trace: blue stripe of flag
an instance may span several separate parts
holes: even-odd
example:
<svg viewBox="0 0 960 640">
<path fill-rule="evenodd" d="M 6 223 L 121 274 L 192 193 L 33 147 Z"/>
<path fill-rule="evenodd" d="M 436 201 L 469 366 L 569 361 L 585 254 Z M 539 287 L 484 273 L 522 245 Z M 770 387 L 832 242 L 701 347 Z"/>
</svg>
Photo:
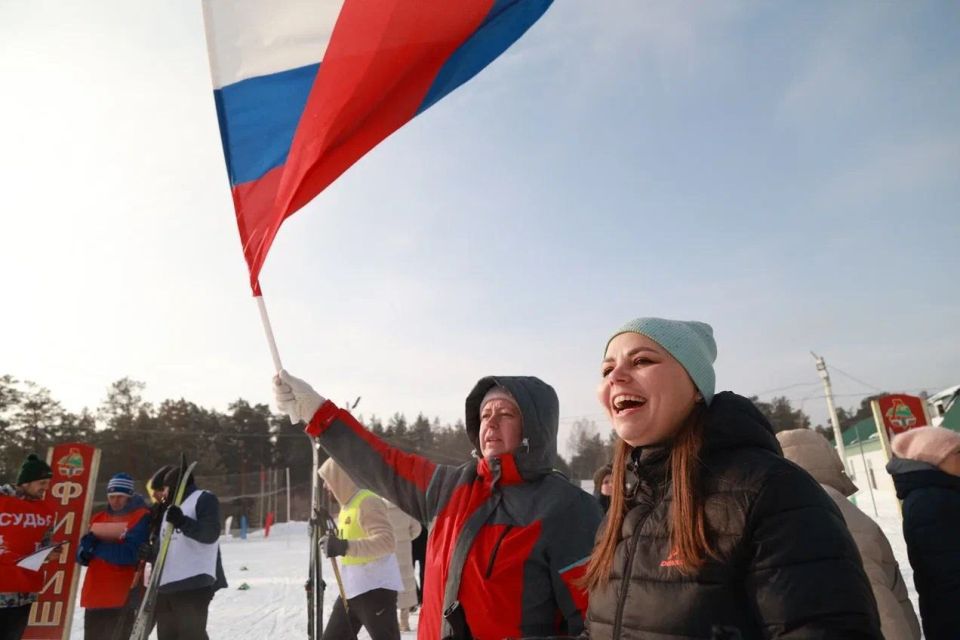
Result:
<svg viewBox="0 0 960 640">
<path fill-rule="evenodd" d="M 474 76 L 508 48 L 542 16 L 551 4 L 553 0 L 496 0 L 484 21 L 474 34 L 463 43 L 451 56 L 441 69 L 417 112 L 418 115 Z"/>
<path fill-rule="evenodd" d="M 232 186 L 258 179 L 274 168 L 284 164 L 319 67 L 319 62 L 290 70 L 243 80 L 214 91 L 214 95 L 229 178 Z"/>
</svg>

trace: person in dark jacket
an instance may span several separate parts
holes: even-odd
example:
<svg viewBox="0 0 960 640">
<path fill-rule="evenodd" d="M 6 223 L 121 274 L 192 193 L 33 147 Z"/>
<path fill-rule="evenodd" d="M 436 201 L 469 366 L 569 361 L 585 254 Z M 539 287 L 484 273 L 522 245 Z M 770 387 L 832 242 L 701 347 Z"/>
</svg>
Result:
<svg viewBox="0 0 960 640">
<path fill-rule="evenodd" d="M 307 430 L 360 486 L 383 496 L 419 521 L 429 523 L 427 563 L 418 633 L 420 640 L 473 637 L 482 640 L 581 633 L 587 596 L 580 582 L 601 515 L 597 502 L 554 470 L 559 407 L 554 389 L 535 377 L 489 377 L 481 378 L 466 398 L 466 430 L 479 459 L 458 466 L 438 465 L 425 458 L 393 448 L 369 432 L 346 411 L 325 400 L 306 383 L 282 371 L 274 381 L 277 404 L 294 421 L 307 420 Z"/>
<path fill-rule="evenodd" d="M 422 606 L 422 590 L 424 581 L 426 560 L 426 554 L 428 531 L 427 527 L 421 523 L 421 529 L 419 534 L 411 543 L 411 552 L 412 558 L 416 566 L 417 576 L 417 606 Z"/>
<path fill-rule="evenodd" d="M 904 536 L 918 596 L 922 627 L 926 640 L 943 640 L 960 638 L 960 433 L 941 427 L 920 427 L 896 436 L 891 443 L 895 457 L 886 465 L 893 478 L 898 497 L 902 502 Z"/>
<path fill-rule="evenodd" d="M 588 625 L 591 639 L 624 638 L 763 638 L 882 639 L 875 601 L 855 545 L 835 504 L 806 472 L 784 459 L 770 424 L 748 399 L 727 391 L 714 395 L 716 347 L 709 324 L 639 317 L 615 332 L 604 350 L 598 396 L 618 436 L 613 465 L 614 487 L 610 509 L 585 577 L 590 589 Z"/>
<path fill-rule="evenodd" d="M 157 470 L 146 483 L 147 492 L 150 499 L 150 523 L 147 544 L 141 548 L 141 557 L 148 558 L 155 556 L 157 546 L 159 542 L 160 532 L 164 514 L 168 505 L 167 490 L 164 486 L 164 476 L 175 468 L 170 465 L 164 465 Z"/>
<path fill-rule="evenodd" d="M 597 469 L 593 476 L 594 490 L 593 495 L 598 501 L 604 513 L 608 511 L 613 488 L 612 471 L 612 465 L 608 463 Z"/>
<path fill-rule="evenodd" d="M 140 547 L 147 542 L 149 535 L 150 513 L 142 496 L 135 493 L 133 477 L 121 472 L 112 476 L 107 485 L 107 508 L 91 518 L 91 530 L 80 539 L 77 561 L 87 567 L 81 592 L 80 606 L 84 608 L 84 636 L 88 638 L 128 638 L 134 622 L 131 610 L 139 605 L 142 588 L 139 569 L 140 561 Z"/>
<path fill-rule="evenodd" d="M 174 526 L 159 584 L 156 611 L 158 640 L 207 640 L 206 627 L 209 605 L 216 591 L 227 586 L 223 570 L 218 542 L 221 528 L 219 501 L 213 493 L 198 489 L 191 474 L 187 477 L 185 493 L 179 506 L 172 504 L 164 512 L 162 532 L 168 522 Z M 165 500 L 172 500 L 179 482 L 180 468 L 173 468 L 164 475 Z"/>
</svg>

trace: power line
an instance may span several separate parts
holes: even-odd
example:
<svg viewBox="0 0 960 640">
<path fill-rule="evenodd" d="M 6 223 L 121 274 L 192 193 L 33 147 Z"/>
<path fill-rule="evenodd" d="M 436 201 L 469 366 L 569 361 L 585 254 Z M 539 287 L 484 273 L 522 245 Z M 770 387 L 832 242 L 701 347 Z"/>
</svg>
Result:
<svg viewBox="0 0 960 640">
<path fill-rule="evenodd" d="M 883 392 L 884 390 L 876 386 L 859 379 L 854 376 L 831 364 L 830 369 L 862 385 L 875 390 L 876 391 Z"/>
<path fill-rule="evenodd" d="M 772 393 L 774 393 L 800 387 L 806 387 L 819 385 L 820 383 L 818 380 L 817 382 L 805 383 L 795 383 L 785 386 L 766 390 L 754 393 L 754 395 L 758 397 Z"/>
</svg>

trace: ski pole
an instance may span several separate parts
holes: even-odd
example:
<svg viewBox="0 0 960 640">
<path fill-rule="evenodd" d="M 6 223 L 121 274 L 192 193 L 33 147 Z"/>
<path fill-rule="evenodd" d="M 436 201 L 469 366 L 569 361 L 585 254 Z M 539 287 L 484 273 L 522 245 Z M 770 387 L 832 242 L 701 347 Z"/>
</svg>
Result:
<svg viewBox="0 0 960 640">
<path fill-rule="evenodd" d="M 338 565 L 334 557 L 329 558 L 332 567 L 345 613 L 349 622 L 349 607 L 344 586 Z M 321 530 L 326 536 L 336 531 L 336 525 L 328 509 L 320 507 L 317 514 L 318 521 L 322 523 Z M 354 633 L 350 636 L 356 640 L 358 634 Z M 352 624 L 350 627 L 352 631 Z"/>
<path fill-rule="evenodd" d="M 338 565 L 335 558 L 331 557 L 330 560 L 341 598 L 346 612 L 349 616 L 349 609 L 344 587 Z"/>
<path fill-rule="evenodd" d="M 335 530 L 331 514 L 327 509 L 320 507 L 317 514 L 318 521 L 321 523 L 321 530 L 324 536 L 329 535 Z M 345 611 L 349 614 L 349 609 L 345 590 L 338 565 L 334 557 L 329 558 L 331 564 Z"/>
</svg>

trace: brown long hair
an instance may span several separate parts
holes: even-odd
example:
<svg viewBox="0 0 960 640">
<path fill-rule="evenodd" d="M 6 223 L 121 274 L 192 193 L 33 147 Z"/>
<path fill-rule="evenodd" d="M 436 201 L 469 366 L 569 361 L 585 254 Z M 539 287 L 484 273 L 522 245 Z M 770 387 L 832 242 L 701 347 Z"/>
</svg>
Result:
<svg viewBox="0 0 960 640">
<path fill-rule="evenodd" d="M 705 520 L 700 453 L 703 445 L 705 412 L 703 405 L 698 402 L 673 441 L 670 454 L 670 472 L 672 480 L 672 507 L 670 518 L 671 561 L 682 573 L 690 573 L 704 565 L 707 558 L 717 557 L 709 539 Z M 609 578 L 626 511 L 625 480 L 627 466 L 633 447 L 622 440 L 617 441 L 613 464 L 613 491 L 604 530 L 592 553 L 582 583 L 588 590 L 605 585 Z"/>
</svg>

